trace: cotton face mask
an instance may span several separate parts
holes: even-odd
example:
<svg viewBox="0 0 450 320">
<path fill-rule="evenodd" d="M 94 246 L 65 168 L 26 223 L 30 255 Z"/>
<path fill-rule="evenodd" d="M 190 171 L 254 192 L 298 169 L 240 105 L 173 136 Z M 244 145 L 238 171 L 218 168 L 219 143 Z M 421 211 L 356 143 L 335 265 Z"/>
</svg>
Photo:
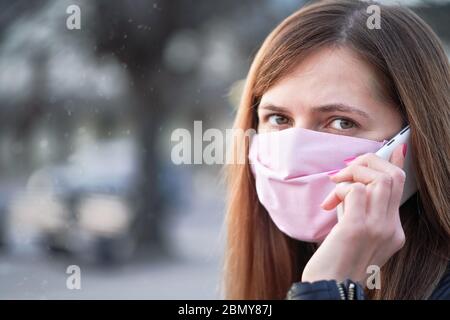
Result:
<svg viewBox="0 0 450 320">
<path fill-rule="evenodd" d="M 321 209 L 320 205 L 327 195 L 332 191 L 336 184 L 329 179 L 328 173 L 345 167 L 345 159 L 367 153 L 374 153 L 380 149 L 386 141 L 381 142 L 353 137 L 320 132 L 301 128 L 290 128 L 284 130 L 266 133 L 261 133 L 254 136 L 251 143 L 249 154 L 250 165 L 255 178 L 257 195 L 261 203 L 268 212 L 276 226 L 284 233 L 294 239 L 309 242 L 321 242 L 328 234 L 337 222 L 337 215 L 336 210 L 328 211 Z"/>
</svg>

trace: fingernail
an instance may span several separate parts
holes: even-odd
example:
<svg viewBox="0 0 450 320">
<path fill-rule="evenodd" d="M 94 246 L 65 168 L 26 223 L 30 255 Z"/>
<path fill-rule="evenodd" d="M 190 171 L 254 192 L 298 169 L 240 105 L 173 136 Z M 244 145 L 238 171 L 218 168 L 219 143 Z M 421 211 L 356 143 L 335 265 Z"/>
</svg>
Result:
<svg viewBox="0 0 450 320">
<path fill-rule="evenodd" d="M 326 204 L 328 202 L 330 197 L 331 197 L 331 193 L 327 195 L 325 199 L 324 199 L 320 205 L 321 208 L 324 209 L 323 207 L 325 203 Z"/>
<path fill-rule="evenodd" d="M 404 157 L 406 156 L 407 148 L 407 144 L 403 144 L 402 152 Z"/>
<path fill-rule="evenodd" d="M 324 210 L 328 211 L 332 209 L 328 209 L 324 208 L 328 205 L 329 205 L 330 200 L 332 200 L 333 199 L 335 195 L 334 190 L 333 192 L 329 193 L 326 197 L 322 202 L 320 205 L 320 207 Z"/>
<path fill-rule="evenodd" d="M 357 157 L 353 156 L 355 157 L 351 157 L 343 160 L 345 164 L 346 163 L 347 164 L 355 159 Z"/>
<path fill-rule="evenodd" d="M 327 175 L 331 176 L 335 174 L 341 170 L 334 170 L 329 172 L 328 171 Z"/>
</svg>

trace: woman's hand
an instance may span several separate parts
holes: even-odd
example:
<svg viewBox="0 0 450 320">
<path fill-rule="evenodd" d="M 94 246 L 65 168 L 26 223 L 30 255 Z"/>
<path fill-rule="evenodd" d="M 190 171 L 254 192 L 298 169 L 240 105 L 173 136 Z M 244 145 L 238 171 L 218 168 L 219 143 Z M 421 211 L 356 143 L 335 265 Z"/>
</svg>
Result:
<svg viewBox="0 0 450 320">
<path fill-rule="evenodd" d="M 336 183 L 347 181 L 352 183 L 344 184 L 338 184 L 321 205 L 323 209 L 331 210 L 337 206 L 340 202 L 344 202 L 344 214 L 308 262 L 303 272 L 302 281 L 334 280 L 342 281 L 348 278 L 363 283 L 367 276 L 367 267 L 371 265 L 382 267 L 388 259 L 404 245 L 405 237 L 401 224 L 399 214 L 399 207 L 406 175 L 402 169 L 406 152 L 406 145 L 400 145 L 394 151 L 389 162 L 380 158 L 373 154 L 366 154 L 356 158 L 347 167 L 330 177 Z"/>
</svg>

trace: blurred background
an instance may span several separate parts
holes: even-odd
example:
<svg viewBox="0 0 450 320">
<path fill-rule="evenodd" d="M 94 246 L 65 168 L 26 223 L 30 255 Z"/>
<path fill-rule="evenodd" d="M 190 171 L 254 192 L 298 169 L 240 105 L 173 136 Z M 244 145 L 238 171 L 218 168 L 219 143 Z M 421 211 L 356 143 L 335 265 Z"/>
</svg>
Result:
<svg viewBox="0 0 450 320">
<path fill-rule="evenodd" d="M 220 299 L 220 282 L 225 235 L 223 226 L 225 194 L 220 165 L 174 165 L 171 160 L 171 133 L 178 127 L 192 131 L 195 119 L 202 121 L 203 129 L 217 128 L 223 131 L 231 126 L 241 87 L 253 57 L 265 37 L 282 19 L 302 6 L 305 1 L 285 0 L 169 0 L 165 1 L 147 0 L 69 0 L 0 0 L 0 299 Z M 396 1 L 411 7 L 431 25 L 447 46 L 450 42 L 450 1 Z M 66 285 L 67 267 L 75 264 L 81 269 L 81 290 L 69 290 Z M 80 29 L 69 30 L 65 22 L 71 14 L 65 11 L 71 4 L 80 7 Z"/>
</svg>

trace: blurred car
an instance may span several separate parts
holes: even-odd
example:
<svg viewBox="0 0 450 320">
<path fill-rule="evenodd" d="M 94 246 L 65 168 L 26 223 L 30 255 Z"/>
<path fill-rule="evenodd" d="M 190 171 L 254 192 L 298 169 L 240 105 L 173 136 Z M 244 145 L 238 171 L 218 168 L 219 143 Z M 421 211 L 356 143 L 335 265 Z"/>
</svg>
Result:
<svg viewBox="0 0 450 320">
<path fill-rule="evenodd" d="M 135 213 L 129 199 L 132 194 L 136 172 L 134 145 L 129 139 L 119 139 L 98 143 L 92 143 L 80 149 L 68 158 L 68 163 L 64 165 L 44 168 L 36 171 L 29 177 L 26 189 L 22 192 L 17 192 L 10 203 L 6 207 L 9 233 L 6 237 L 8 242 L 16 249 L 33 244 L 54 253 L 59 252 L 76 255 L 94 262 L 118 262 L 127 259 L 133 252 L 135 241 L 131 228 Z"/>
</svg>

